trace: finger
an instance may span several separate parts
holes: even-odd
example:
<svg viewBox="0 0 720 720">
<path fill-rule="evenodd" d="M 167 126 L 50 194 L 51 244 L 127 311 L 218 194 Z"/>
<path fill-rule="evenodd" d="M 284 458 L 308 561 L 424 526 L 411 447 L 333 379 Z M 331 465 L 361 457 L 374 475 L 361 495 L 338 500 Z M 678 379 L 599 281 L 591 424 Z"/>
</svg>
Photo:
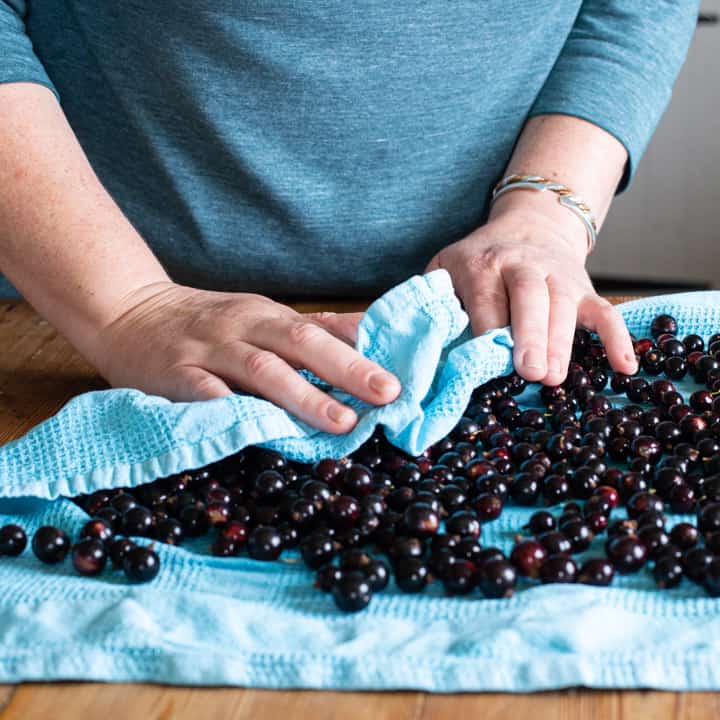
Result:
<svg viewBox="0 0 720 720">
<path fill-rule="evenodd" d="M 242 389 L 265 398 L 287 410 L 301 420 L 330 433 L 344 433 L 352 429 L 357 421 L 356 413 L 350 408 L 340 403 L 307 381 L 281 358 L 269 350 L 257 348 L 240 340 L 215 348 L 207 363 L 208 369 Z"/>
<path fill-rule="evenodd" d="M 308 313 L 303 316 L 320 324 L 327 330 L 341 339 L 347 340 L 354 346 L 357 340 L 357 328 L 360 320 L 364 314 L 363 312 L 347 313 L 320 312 L 322 313 Z"/>
<path fill-rule="evenodd" d="M 180 402 L 188 402 L 215 399 L 231 395 L 232 391 L 222 379 L 201 368 L 193 366 L 183 366 L 167 374 L 166 379 L 168 386 L 161 394 L 172 400 Z"/>
<path fill-rule="evenodd" d="M 473 335 L 480 335 L 489 330 L 507 326 L 509 322 L 509 313 L 507 293 L 502 278 L 494 274 L 488 274 L 474 275 L 470 281 L 468 289 L 460 295 L 465 309 L 470 318 Z"/>
<path fill-rule="evenodd" d="M 616 371 L 627 374 L 634 374 L 639 369 L 629 333 L 621 314 L 610 302 L 595 294 L 585 296 L 579 305 L 578 319 L 579 323 L 588 329 L 597 332 L 606 349 L 610 364 Z"/>
<path fill-rule="evenodd" d="M 578 310 L 575 297 L 563 291 L 551 282 L 548 283 L 550 305 L 549 314 L 547 364 L 547 374 L 543 380 L 544 384 L 552 386 L 558 385 L 565 380 L 571 355 Z"/>
<path fill-rule="evenodd" d="M 510 299 L 510 317 L 514 342 L 513 358 L 516 370 L 528 381 L 538 381 L 544 378 L 547 372 L 547 343 L 549 308 L 549 295 L 546 281 L 544 277 L 531 268 L 512 266 L 503 270 L 504 279 Z"/>
<path fill-rule="evenodd" d="M 254 328 L 251 339 L 253 344 L 271 351 L 292 363 L 306 368 L 335 387 L 340 388 L 365 401 L 377 405 L 389 403 L 397 398 L 402 387 L 396 377 L 343 342 L 334 337 L 320 326 L 306 320 L 291 317 L 268 321 Z"/>
<path fill-rule="evenodd" d="M 438 255 L 435 255 L 425 269 L 424 274 L 430 273 L 434 270 L 438 269 L 441 267 Z"/>
</svg>

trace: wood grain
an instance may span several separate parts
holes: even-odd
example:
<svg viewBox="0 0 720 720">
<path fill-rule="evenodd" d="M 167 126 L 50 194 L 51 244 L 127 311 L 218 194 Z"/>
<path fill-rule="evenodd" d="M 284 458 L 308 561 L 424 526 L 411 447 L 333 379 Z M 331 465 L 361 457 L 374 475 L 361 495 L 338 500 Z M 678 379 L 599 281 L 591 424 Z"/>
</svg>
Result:
<svg viewBox="0 0 720 720">
<path fill-rule="evenodd" d="M 247 718 L 254 720 L 289 720 L 293 718 L 359 720 L 456 720 L 475 717 L 485 720 L 644 720 L 714 720 L 720 716 L 720 696 L 710 693 L 676 693 L 575 690 L 524 695 L 496 694 L 433 695 L 413 692 L 374 693 L 252 690 L 225 688 L 188 688 L 143 684 L 60 683 L 27 683 L 19 685 L 0 685 L 0 719 L 5 720 L 126 720 L 133 717 L 145 720 L 165 720 Z M 0 300 L 0 443 L 17 437 L 59 409 L 70 398 L 83 391 L 106 386 L 61 336 L 22 302 Z M 332 310 L 347 312 L 363 310 L 368 303 L 351 301 L 340 303 L 302 303 L 294 306 L 301 312 Z"/>
<path fill-rule="evenodd" d="M 3 717 L 5 708 L 8 707 L 12 699 L 18 688 L 18 686 L 6 685 L 0 685 L 0 717 Z"/>
<path fill-rule="evenodd" d="M 475 717 L 493 720 L 715 720 L 720 714 L 720 701 L 716 693 L 665 693 L 659 692 L 574 690 L 523 695 L 492 694 L 434 695 L 410 692 L 372 693 L 250 690 L 227 688 L 189 688 L 130 684 L 56 683 L 52 684 L 24 684 L 17 687 L 0 686 L 0 719 L 5 720 L 126 720 L 133 717 L 148 720 L 219 720 L 227 718 L 246 718 L 254 720 L 271 720 L 301 718 L 321 720 L 456 720 Z"/>
</svg>

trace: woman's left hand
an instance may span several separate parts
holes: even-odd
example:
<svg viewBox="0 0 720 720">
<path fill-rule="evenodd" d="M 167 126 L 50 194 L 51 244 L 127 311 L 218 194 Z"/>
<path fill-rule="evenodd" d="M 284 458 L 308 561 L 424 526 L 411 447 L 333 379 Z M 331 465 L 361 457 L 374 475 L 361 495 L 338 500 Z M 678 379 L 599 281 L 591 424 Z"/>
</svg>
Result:
<svg viewBox="0 0 720 720">
<path fill-rule="evenodd" d="M 566 377 L 576 324 L 598 333 L 606 348 L 611 365 L 617 371 L 630 374 L 637 370 L 637 361 L 627 328 L 618 310 L 595 292 L 585 267 L 587 240 L 581 221 L 557 203 L 553 196 L 542 197 L 518 190 L 499 199 L 488 223 L 461 240 L 443 249 L 431 260 L 425 272 L 444 267 L 450 274 L 456 291 L 470 317 L 474 335 L 512 323 L 515 369 L 526 379 L 552 385 L 560 384 Z"/>
</svg>

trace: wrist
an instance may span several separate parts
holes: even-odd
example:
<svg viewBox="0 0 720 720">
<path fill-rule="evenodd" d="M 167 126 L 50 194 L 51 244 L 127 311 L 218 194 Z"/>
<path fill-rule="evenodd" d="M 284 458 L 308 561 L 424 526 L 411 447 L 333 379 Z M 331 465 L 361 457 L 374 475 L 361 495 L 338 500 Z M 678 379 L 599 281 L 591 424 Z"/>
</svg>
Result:
<svg viewBox="0 0 720 720">
<path fill-rule="evenodd" d="M 33 305 L 73 346 L 102 375 L 106 364 L 104 359 L 114 351 L 107 341 L 106 329 L 145 298 L 160 292 L 164 285 L 170 285 L 171 281 L 153 273 L 148 273 L 147 277 L 130 276 L 111 289 L 100 287 L 95 283 L 84 284 L 71 293 L 48 292 L 47 286 L 41 294 L 31 292 L 24 295 Z"/>
<path fill-rule="evenodd" d="M 520 227 L 534 238 L 542 236 L 541 230 L 550 235 L 553 242 L 561 242 L 584 260 L 588 253 L 588 239 L 587 228 L 581 219 L 571 211 L 559 203 L 556 194 L 549 192 L 540 192 L 529 189 L 518 189 L 502 195 L 491 206 L 488 221 L 494 225 Z"/>
<path fill-rule="evenodd" d="M 105 368 L 107 356 L 113 354 L 113 339 L 116 335 L 116 329 L 120 326 L 142 306 L 154 305 L 162 303 L 162 299 L 178 287 L 167 275 L 160 274 L 156 276 L 152 275 L 128 285 L 121 294 L 114 294 L 113 298 L 105 303 L 83 327 L 79 327 L 76 337 L 68 337 L 75 347 L 101 374 Z"/>
</svg>

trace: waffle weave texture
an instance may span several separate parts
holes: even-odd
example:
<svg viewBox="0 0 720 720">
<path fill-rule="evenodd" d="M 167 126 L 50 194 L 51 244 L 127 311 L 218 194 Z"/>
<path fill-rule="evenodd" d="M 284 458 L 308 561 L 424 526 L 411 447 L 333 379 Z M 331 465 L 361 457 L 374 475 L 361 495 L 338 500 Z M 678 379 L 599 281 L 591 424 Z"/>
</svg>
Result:
<svg viewBox="0 0 720 720">
<path fill-rule="evenodd" d="M 67 561 L 59 566 L 42 566 L 28 549 L 18 558 L 0 558 L 0 681 L 82 679 L 287 688 L 384 689 L 409 688 L 440 692 L 492 690 L 527 691 L 580 685 L 611 688 L 720 689 L 720 603 L 686 580 L 674 591 L 658 592 L 646 573 L 616 579 L 611 588 L 549 585 L 521 587 L 512 599 L 491 601 L 476 596 L 446 598 L 437 582 L 420 596 L 403 595 L 393 585 L 374 597 L 367 611 L 349 616 L 337 611 L 330 597 L 313 588 L 311 574 L 298 562 L 263 563 L 243 558 L 213 558 L 198 544 L 178 548 L 160 545 L 162 570 L 154 582 L 135 587 L 110 570 L 93 580 L 77 576 Z M 361 321 L 357 348 L 398 375 L 404 388 L 398 401 L 376 409 L 336 392 L 356 408 L 362 418 L 353 432 L 340 438 L 314 431 L 266 401 L 244 396 L 190 404 L 174 403 L 127 389 L 95 392 L 74 398 L 57 415 L 0 449 L 0 525 L 17 521 L 30 533 L 43 524 L 56 524 L 75 534 L 88 516 L 64 497 L 108 487 L 133 486 L 185 469 L 203 466 L 251 444 L 264 444 L 305 462 L 356 450 L 379 423 L 393 443 L 414 455 L 444 436 L 460 419 L 473 387 L 511 370 L 511 336 L 505 329 L 472 339 L 447 273 L 440 270 L 399 285 L 373 304 Z M 720 292 L 663 296 L 620 306 L 631 331 L 644 336 L 654 315 L 669 311 L 678 321 L 681 334 L 696 332 L 706 337 L 720 328 Z M 532 510 L 508 507 L 498 521 L 483 526 L 483 544 L 509 549 L 514 534 Z M 535 404 L 537 388 L 532 387 L 520 398 L 526 407 Z"/>
</svg>

